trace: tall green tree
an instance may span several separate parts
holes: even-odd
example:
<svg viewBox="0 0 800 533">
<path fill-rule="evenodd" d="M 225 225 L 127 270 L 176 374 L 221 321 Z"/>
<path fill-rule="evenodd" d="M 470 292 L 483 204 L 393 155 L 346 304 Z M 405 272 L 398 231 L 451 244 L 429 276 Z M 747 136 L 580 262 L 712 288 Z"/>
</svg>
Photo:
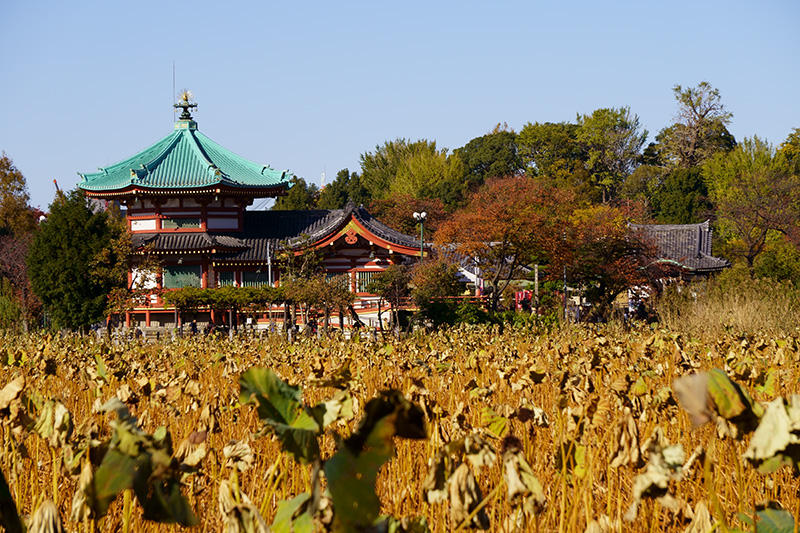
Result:
<svg viewBox="0 0 800 533">
<path fill-rule="evenodd" d="M 722 103 L 719 90 L 704 81 L 694 87 L 685 88 L 680 85 L 674 85 L 673 92 L 677 103 L 676 122 L 672 125 L 663 129 L 656 138 L 656 143 L 661 145 L 660 150 L 663 161 L 668 166 L 684 168 L 690 168 L 701 164 L 719 151 L 729 151 L 736 145 L 736 141 L 727 129 L 733 116 Z"/>
<path fill-rule="evenodd" d="M 600 192 L 603 203 L 615 198 L 622 183 L 633 171 L 639 163 L 641 156 L 641 150 L 649 132 L 641 128 L 638 116 L 632 113 L 628 107 L 622 108 L 603 108 L 595 110 L 589 115 L 577 115 L 577 141 L 583 148 L 586 158 L 585 167 L 591 176 L 592 182 Z"/>
<path fill-rule="evenodd" d="M 22 236 L 33 231 L 36 226 L 36 213 L 29 205 L 29 198 L 26 181 L 23 175 L 16 167 L 11 159 L 3 151 L 0 155 L 0 234 L 11 234 Z"/>
<path fill-rule="evenodd" d="M 369 152 L 361 155 L 362 181 L 372 199 L 383 199 L 394 194 L 405 194 L 418 198 L 434 197 L 438 198 L 451 205 L 461 200 L 463 193 L 464 164 L 459 158 L 448 154 L 448 149 L 438 149 L 435 141 L 420 140 L 413 142 L 403 139 L 397 139 L 376 147 L 375 152 Z"/>
<path fill-rule="evenodd" d="M 778 152 L 789 161 L 792 166 L 794 172 L 800 172 L 800 128 L 794 128 L 785 141 L 779 147 Z"/>
<path fill-rule="evenodd" d="M 316 208 L 319 197 L 319 188 L 313 183 L 309 185 L 303 178 L 294 177 L 289 181 L 292 185 L 285 197 L 284 196 L 277 198 L 271 210 L 307 210 Z"/>
<path fill-rule="evenodd" d="M 112 289 L 123 285 L 126 280 L 117 278 L 120 270 L 114 267 L 120 260 L 108 251 L 113 248 L 113 243 L 123 230 L 121 224 L 110 221 L 107 212 L 93 212 L 81 191 L 75 190 L 65 195 L 59 195 L 51 206 L 47 219 L 41 223 L 29 250 L 27 265 L 32 288 L 45 307 L 47 314 L 57 328 L 86 330 L 88 326 L 101 320 L 106 312 L 107 298 Z"/>
<path fill-rule="evenodd" d="M 320 209 L 343 209 L 350 199 L 357 204 L 367 204 L 371 198 L 359 174 L 355 172 L 351 172 L 346 168 L 339 171 L 334 181 L 321 189 L 317 206 Z"/>
<path fill-rule="evenodd" d="M 800 189 L 800 179 L 789 161 L 766 141 L 755 137 L 747 138 L 730 153 L 718 153 L 704 164 L 703 171 L 711 199 L 717 208 L 718 223 L 729 243 L 733 255 L 743 258 L 752 272 L 756 258 L 764 249 L 770 233 L 796 234 L 800 217 L 798 213 Z"/>
<path fill-rule="evenodd" d="M 524 164 L 517 145 L 517 135 L 514 131 L 498 125 L 493 131 L 485 135 L 472 139 L 464 146 L 454 150 L 454 154 L 460 158 L 465 166 L 464 182 L 467 188 L 473 191 L 482 186 L 486 179 L 493 177 L 502 177 L 518 175 L 524 172 Z"/>
<path fill-rule="evenodd" d="M 652 195 L 652 201 L 653 215 L 659 222 L 667 224 L 687 224 L 701 222 L 710 218 L 713 213 L 713 206 L 709 198 L 708 190 L 700 167 L 692 168 L 677 168 L 668 173 L 662 184 Z"/>
<path fill-rule="evenodd" d="M 518 135 L 518 146 L 519 154 L 528 174 L 535 177 L 544 177 L 558 185 L 569 181 L 576 172 L 583 169 L 586 156 L 584 151 L 578 142 L 578 126 L 567 122 L 555 123 L 536 123 L 527 123 Z"/>
</svg>

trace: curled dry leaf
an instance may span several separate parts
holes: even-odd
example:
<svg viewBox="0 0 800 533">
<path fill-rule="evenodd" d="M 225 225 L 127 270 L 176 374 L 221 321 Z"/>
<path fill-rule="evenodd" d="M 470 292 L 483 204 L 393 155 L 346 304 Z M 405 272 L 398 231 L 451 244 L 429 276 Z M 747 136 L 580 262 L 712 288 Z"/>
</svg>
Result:
<svg viewBox="0 0 800 533">
<path fill-rule="evenodd" d="M 24 376 L 20 376 L 7 384 L 0 392 L 0 411 L 8 409 L 12 402 L 19 399 L 21 396 L 26 384 Z"/>
<path fill-rule="evenodd" d="M 63 533 L 64 529 L 62 525 L 58 510 L 53 500 L 48 498 L 41 504 L 31 518 L 28 528 L 28 533 Z"/>
<path fill-rule="evenodd" d="M 207 431 L 198 431 L 190 434 L 187 438 L 182 441 L 174 455 L 175 459 L 181 464 L 181 468 L 195 469 L 200 464 L 207 454 L 206 445 Z"/>
<path fill-rule="evenodd" d="M 517 408 L 515 412 L 511 414 L 511 418 L 516 418 L 521 422 L 525 423 L 531 421 L 536 426 L 543 428 L 549 427 L 549 420 L 544 410 L 529 404 L 524 404 Z"/>
<path fill-rule="evenodd" d="M 452 527 L 456 528 L 466 521 L 481 502 L 483 498 L 480 489 L 470 468 L 466 463 L 462 463 L 455 471 L 451 477 L 449 487 L 450 509 L 450 516 Z M 472 517 L 470 522 L 467 526 L 486 530 L 490 525 L 489 518 L 483 508 Z"/>
<path fill-rule="evenodd" d="M 716 520 L 713 521 L 705 502 L 701 501 L 696 504 L 694 511 L 694 517 L 689 525 L 684 529 L 683 533 L 709 533 L 717 529 Z"/>
<path fill-rule="evenodd" d="M 449 454 L 440 450 L 437 453 L 435 458 L 429 459 L 428 472 L 422 484 L 422 490 L 427 502 L 432 504 L 441 502 L 446 500 L 448 496 L 448 482 L 452 473 L 453 467 L 452 459 Z"/>
<path fill-rule="evenodd" d="M 542 486 L 529 464 L 525 459 L 523 453 L 516 444 L 519 440 L 507 438 L 504 442 L 514 442 L 508 446 L 503 454 L 504 477 L 506 482 L 508 499 L 512 506 L 517 507 L 524 502 L 526 510 L 536 514 L 542 513 L 546 506 L 546 499 Z"/>
<path fill-rule="evenodd" d="M 630 408 L 626 406 L 623 411 L 622 415 L 616 424 L 614 432 L 614 438 L 610 455 L 611 461 L 609 465 L 612 468 L 619 468 L 620 466 L 629 465 L 633 468 L 638 468 L 642 461 L 640 453 L 638 428 L 635 420 L 632 415 Z"/>
<path fill-rule="evenodd" d="M 223 454 L 226 459 L 225 466 L 235 467 L 240 471 L 245 471 L 252 467 L 255 461 L 255 457 L 251 448 L 246 440 L 237 441 L 232 439 L 223 449 Z"/>
<path fill-rule="evenodd" d="M 664 507 L 674 510 L 680 509 L 681 505 L 668 490 L 670 480 L 681 480 L 683 472 L 683 464 L 685 453 L 681 444 L 652 449 L 645 471 L 634 478 L 633 487 L 633 501 L 624 518 L 629 521 L 635 520 L 638 515 L 638 507 L 644 497 L 655 498 Z"/>
<path fill-rule="evenodd" d="M 497 456 L 491 444 L 479 434 L 475 433 L 465 437 L 463 441 L 463 450 L 467 459 L 474 469 L 478 471 L 483 467 L 490 468 L 494 465 Z"/>
<path fill-rule="evenodd" d="M 74 522 L 82 522 L 93 517 L 94 514 L 88 502 L 86 491 L 91 487 L 93 479 L 93 473 L 91 464 L 87 460 L 82 469 L 78 482 L 78 486 L 73 497 L 71 508 L 70 520 Z"/>
<path fill-rule="evenodd" d="M 218 503 L 226 533 L 267 533 L 269 530 L 257 507 L 252 502 L 249 497 L 234 484 L 226 480 L 220 481 Z"/>
<path fill-rule="evenodd" d="M 117 398 L 121 401 L 127 404 L 133 404 L 138 402 L 138 399 L 135 393 L 133 392 L 128 384 L 122 384 L 117 390 L 115 394 Z"/>
<path fill-rule="evenodd" d="M 755 431 L 745 452 L 744 457 L 758 468 L 760 472 L 765 473 L 773 472 L 783 464 L 793 464 L 796 468 L 800 461 L 800 399 L 800 395 L 792 394 L 787 405 L 782 397 L 777 398 L 769 403 L 758 427 Z"/>
</svg>

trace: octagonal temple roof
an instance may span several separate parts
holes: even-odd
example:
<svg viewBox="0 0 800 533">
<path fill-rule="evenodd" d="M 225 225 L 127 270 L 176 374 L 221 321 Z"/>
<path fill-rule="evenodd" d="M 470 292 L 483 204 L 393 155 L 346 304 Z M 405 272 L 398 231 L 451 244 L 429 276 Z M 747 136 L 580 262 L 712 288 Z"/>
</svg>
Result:
<svg viewBox="0 0 800 533">
<path fill-rule="evenodd" d="M 236 194 L 252 197 L 265 197 L 281 195 L 289 188 L 292 174 L 287 171 L 276 171 L 269 166 L 256 163 L 239 156 L 216 143 L 199 131 L 188 110 L 196 105 L 188 102 L 188 98 L 185 94 L 183 100 L 176 105 L 184 110 L 171 133 L 154 144 L 116 164 L 100 168 L 98 172 L 80 173 L 82 180 L 79 186 L 87 195 L 95 197 L 117 197 L 135 194 L 195 194 L 205 192 Z"/>
</svg>

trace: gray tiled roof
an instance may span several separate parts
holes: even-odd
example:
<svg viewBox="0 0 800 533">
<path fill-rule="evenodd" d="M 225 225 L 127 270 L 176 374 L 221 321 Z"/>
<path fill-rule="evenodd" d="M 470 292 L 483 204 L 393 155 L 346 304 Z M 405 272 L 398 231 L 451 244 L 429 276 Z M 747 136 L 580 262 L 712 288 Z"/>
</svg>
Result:
<svg viewBox="0 0 800 533">
<path fill-rule="evenodd" d="M 241 239 L 227 235 L 217 235 L 205 233 L 163 233 L 159 234 L 134 234 L 132 238 L 133 248 L 149 246 L 154 250 L 163 251 L 200 250 L 244 248 L 246 246 Z"/>
<path fill-rule="evenodd" d="M 729 261 L 713 256 L 711 247 L 712 233 L 709 222 L 695 224 L 669 225 L 630 225 L 634 229 L 644 230 L 646 236 L 653 240 L 653 244 L 657 247 L 660 261 L 671 262 L 691 271 L 700 272 L 709 272 L 718 271 L 730 266 Z"/>
<path fill-rule="evenodd" d="M 256 211 L 245 211 L 244 216 L 244 232 L 217 234 L 203 233 L 145 234 L 134 234 L 133 241 L 135 249 L 148 244 L 158 251 L 201 250 L 217 249 L 219 259 L 233 261 L 266 261 L 270 252 L 283 246 L 284 242 L 297 243 L 305 236 L 313 242 L 318 241 L 339 230 L 351 214 L 371 232 L 391 243 L 415 248 L 421 245 L 417 239 L 399 232 L 378 221 L 362 207 L 349 203 L 344 209 L 332 210 Z"/>
</svg>

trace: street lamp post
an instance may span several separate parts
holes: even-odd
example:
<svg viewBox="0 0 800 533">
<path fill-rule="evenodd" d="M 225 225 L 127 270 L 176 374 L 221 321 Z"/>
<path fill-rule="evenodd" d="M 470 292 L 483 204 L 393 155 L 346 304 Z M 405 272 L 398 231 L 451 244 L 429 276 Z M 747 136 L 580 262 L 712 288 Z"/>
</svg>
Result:
<svg viewBox="0 0 800 533">
<path fill-rule="evenodd" d="M 413 217 L 416 221 L 420 223 L 421 241 L 421 249 L 420 262 L 424 256 L 424 223 L 427 218 L 427 213 L 423 211 L 424 212 L 414 212 Z"/>
</svg>

